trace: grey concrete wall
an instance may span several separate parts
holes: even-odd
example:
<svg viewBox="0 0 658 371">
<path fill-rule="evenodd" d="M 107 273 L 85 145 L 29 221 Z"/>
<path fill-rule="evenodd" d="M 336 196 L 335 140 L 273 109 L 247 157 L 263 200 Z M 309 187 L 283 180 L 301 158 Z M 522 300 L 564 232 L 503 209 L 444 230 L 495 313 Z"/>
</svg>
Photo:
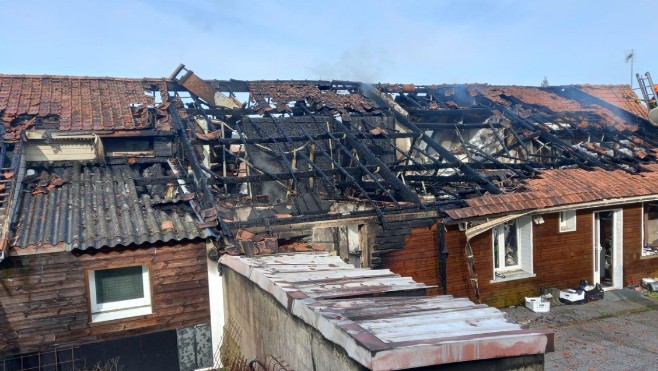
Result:
<svg viewBox="0 0 658 371">
<path fill-rule="evenodd" d="M 200 325 L 178 329 L 176 330 L 177 336 L 178 355 L 180 368 L 181 371 L 191 371 L 200 368 L 208 367 L 212 366 L 212 350 L 210 324 L 202 324 Z"/>
<path fill-rule="evenodd" d="M 255 359 L 264 361 L 268 355 L 279 356 L 289 364 L 293 370 L 306 370 L 329 371 L 342 370 L 346 371 L 366 370 L 361 365 L 349 358 L 343 349 L 328 341 L 316 330 L 291 314 L 263 290 L 241 275 L 226 267 L 223 267 L 225 313 L 228 321 L 234 321 L 240 328 L 242 332 L 239 341 L 242 354 L 247 361 Z"/>
</svg>

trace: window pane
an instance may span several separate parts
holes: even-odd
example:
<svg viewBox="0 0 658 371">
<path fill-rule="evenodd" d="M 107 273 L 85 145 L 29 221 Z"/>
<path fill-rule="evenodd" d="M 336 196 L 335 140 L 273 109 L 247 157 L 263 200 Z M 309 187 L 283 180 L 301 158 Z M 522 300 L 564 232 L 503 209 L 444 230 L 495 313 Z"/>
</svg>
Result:
<svg viewBox="0 0 658 371">
<path fill-rule="evenodd" d="M 505 242 L 505 258 L 504 265 L 505 267 L 514 266 L 519 264 L 518 253 L 517 232 L 516 228 L 517 222 L 515 221 L 511 221 L 504 224 Z"/>
<path fill-rule="evenodd" d="M 653 246 L 658 246 L 658 204 L 645 204 L 646 224 L 645 236 L 646 238 L 646 245 Z"/>
<path fill-rule="evenodd" d="M 576 231 L 576 210 L 568 210 L 560 212 L 560 231 L 563 232 Z"/>
<path fill-rule="evenodd" d="M 97 304 L 104 303 L 143 298 L 144 294 L 142 271 L 142 266 L 137 266 L 113 269 L 99 270 L 94 272 L 95 277 L 96 295 Z"/>
</svg>

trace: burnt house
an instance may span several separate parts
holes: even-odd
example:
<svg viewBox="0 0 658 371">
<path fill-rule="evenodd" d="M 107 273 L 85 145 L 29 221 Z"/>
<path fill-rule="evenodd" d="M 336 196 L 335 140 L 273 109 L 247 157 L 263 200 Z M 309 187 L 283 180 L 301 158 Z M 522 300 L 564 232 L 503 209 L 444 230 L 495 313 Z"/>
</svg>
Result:
<svg viewBox="0 0 658 371">
<path fill-rule="evenodd" d="M 367 84 L 350 81 L 264 81 L 204 80 L 180 65 L 168 79 L 130 79 L 0 75 L 0 114 L 3 120 L 1 217 L 0 316 L 3 358 L 32 362 L 47 350 L 60 358 L 59 350 L 71 350 L 72 357 L 128 342 L 144 356 L 122 355 L 133 364 L 146 363 L 167 349 L 169 364 L 185 369 L 211 365 L 225 318 L 240 312 L 230 278 L 248 287 L 251 269 L 272 269 L 260 255 L 334 254 L 358 269 L 372 268 L 388 272 L 358 274 L 411 277 L 424 294 L 470 298 L 471 304 L 458 304 L 479 311 L 482 303 L 497 306 L 519 304 L 525 296 L 537 296 L 542 287 L 572 288 L 585 278 L 614 289 L 658 272 L 656 226 L 658 130 L 648 121 L 647 108 L 626 85 L 577 85 L 540 88 L 478 84 L 457 85 Z M 513 357 L 550 351 L 552 338 L 533 332 L 533 344 Z M 376 360 L 347 354 L 365 367 Z M 335 297 L 351 303 L 351 290 Z M 437 357 L 434 364 L 457 361 L 449 357 Z M 248 280 L 232 273 L 219 276 L 224 269 L 233 269 Z M 362 294 L 379 296 L 381 287 Z M 391 310 L 407 310 L 391 301 Z M 441 305 L 422 310 L 441 312 Z M 492 335 L 484 329 L 474 337 Z M 281 293 L 270 292 L 282 304 Z M 113 284 L 130 288 L 113 291 Z M 319 280 L 354 278 L 349 275 Z M 168 347 L 147 348 L 159 342 Z M 496 331 L 511 328 L 499 323 Z M 124 300 L 127 307 L 113 305 Z"/>
<path fill-rule="evenodd" d="M 583 278 L 616 289 L 655 273 L 653 231 L 656 189 L 654 185 L 657 131 L 648 120 L 647 108 L 627 85 L 583 85 L 548 87 L 493 86 L 484 84 L 457 85 L 367 84 L 341 81 L 207 81 L 217 94 L 233 98 L 233 106 L 219 106 L 195 111 L 209 113 L 224 137 L 202 138 L 214 152 L 211 183 L 220 185 L 219 191 L 235 197 L 227 197 L 219 210 L 229 229 L 238 231 L 235 241 L 226 245 L 225 252 L 251 255 L 271 251 L 262 240 L 273 237 L 281 247 L 306 243 L 308 248 L 336 249 L 343 258 L 359 266 L 388 268 L 426 283 L 440 286 L 435 292 L 449 293 L 498 306 L 517 304 L 526 296 L 538 295 L 541 287 L 573 287 Z"/>
<path fill-rule="evenodd" d="M 115 361 L 130 368 L 188 369 L 212 365 L 206 240 L 213 235 L 198 215 L 201 208 L 194 198 L 195 190 L 186 185 L 189 176 L 177 159 L 178 143 L 164 83 L 160 80 L 121 79 L 53 76 L 3 76 L 0 80 L 0 113 L 2 119 L 2 169 L 3 177 L 0 312 L 0 364 L 3 370 L 26 369 L 54 370 L 92 367 L 96 364 Z"/>
</svg>

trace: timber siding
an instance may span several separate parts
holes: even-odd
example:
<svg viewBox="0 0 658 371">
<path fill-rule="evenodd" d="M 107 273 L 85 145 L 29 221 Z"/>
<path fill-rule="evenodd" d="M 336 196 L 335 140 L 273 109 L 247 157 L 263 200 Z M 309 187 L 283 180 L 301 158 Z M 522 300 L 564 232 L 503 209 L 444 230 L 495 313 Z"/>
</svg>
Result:
<svg viewBox="0 0 658 371">
<path fill-rule="evenodd" d="M 110 339 L 186 327 L 209 322 L 208 285 L 205 242 L 163 245 L 156 247 L 114 250 L 76 255 L 66 252 L 9 257 L 0 272 L 0 353 L 22 353 L 40 350 L 68 347 Z M 99 323 L 90 323 L 85 271 L 90 270 L 147 263 L 150 268 L 153 314 Z"/>
<path fill-rule="evenodd" d="M 635 204 L 624 208 L 624 215 L 623 229 L 624 239 L 623 261 L 624 269 L 624 285 L 635 284 L 639 284 L 642 278 L 658 276 L 658 256 L 656 255 L 645 257 L 641 257 L 642 241 L 642 204 Z"/>
<path fill-rule="evenodd" d="M 533 224 L 533 270 L 536 277 L 493 283 L 489 282 L 493 279 L 493 249 L 492 236 L 490 231 L 475 237 L 471 241 L 475 259 L 475 271 L 478 275 L 482 303 L 500 307 L 521 304 L 526 296 L 539 296 L 542 287 L 568 288 L 576 287 L 582 279 L 592 280 L 593 273 L 592 246 L 592 210 L 578 210 L 577 215 L 577 230 L 572 232 L 559 233 L 559 213 L 543 214 L 544 224 Z M 448 292 L 456 296 L 466 296 L 476 299 L 470 284 L 464 252 L 465 240 L 464 234 L 455 227 L 449 230 L 449 235 L 460 234 L 459 238 L 450 238 L 451 242 L 458 242 L 458 245 L 449 245 L 450 257 L 448 263 Z"/>
<path fill-rule="evenodd" d="M 521 304 L 526 296 L 539 296 L 542 287 L 567 288 L 575 287 L 584 279 L 592 281 L 593 277 L 593 214 L 596 211 L 617 209 L 621 207 L 608 207 L 577 210 L 577 230 L 572 232 L 559 232 L 559 213 L 542 214 L 544 224 L 533 224 L 533 271 L 536 276 L 530 278 L 491 283 L 493 276 L 493 256 L 491 231 L 472 238 L 471 243 L 475 257 L 475 271 L 479 278 L 479 284 L 482 302 L 494 306 L 500 307 Z M 406 238 L 404 249 L 392 252 L 382 258 L 383 266 L 399 274 L 412 277 L 417 281 L 434 285 L 439 285 L 438 270 L 438 257 L 436 235 L 436 224 L 430 228 L 412 228 L 412 234 Z M 641 257 L 642 215 L 641 204 L 623 205 L 623 254 L 624 286 L 639 282 L 641 278 L 658 276 L 658 256 Z M 450 254 L 447 263 L 447 283 L 448 293 L 457 297 L 468 297 L 472 300 L 477 300 L 470 284 L 464 248 L 466 242 L 464 234 L 454 225 L 449 225 L 446 235 L 446 244 Z M 432 292 L 438 293 L 440 288 Z"/>
<path fill-rule="evenodd" d="M 404 247 L 400 250 L 388 253 L 382 257 L 382 267 L 390 270 L 405 277 L 412 277 L 416 282 L 420 282 L 430 285 L 437 285 L 439 287 L 427 290 L 428 294 L 435 295 L 440 293 L 440 288 L 438 269 L 438 262 L 439 256 L 438 252 L 437 229 L 437 224 L 435 223 L 426 227 L 411 227 L 411 234 L 407 235 L 404 241 Z"/>
</svg>

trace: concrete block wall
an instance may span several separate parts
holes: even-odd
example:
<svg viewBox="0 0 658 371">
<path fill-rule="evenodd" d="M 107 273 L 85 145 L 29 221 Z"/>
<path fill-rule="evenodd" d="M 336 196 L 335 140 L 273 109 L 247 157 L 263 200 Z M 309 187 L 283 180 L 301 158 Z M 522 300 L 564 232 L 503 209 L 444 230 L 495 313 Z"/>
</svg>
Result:
<svg viewBox="0 0 658 371">
<path fill-rule="evenodd" d="M 342 348 L 327 340 L 316 330 L 299 319 L 293 316 L 269 294 L 243 276 L 224 266 L 222 275 L 224 282 L 224 299 L 227 321 L 233 321 L 242 330 L 239 342 L 243 357 L 248 361 L 255 359 L 264 361 L 268 355 L 278 356 L 289 364 L 292 369 L 301 370 L 331 371 L 336 370 L 354 371 L 366 369 L 349 357 Z"/>
</svg>

